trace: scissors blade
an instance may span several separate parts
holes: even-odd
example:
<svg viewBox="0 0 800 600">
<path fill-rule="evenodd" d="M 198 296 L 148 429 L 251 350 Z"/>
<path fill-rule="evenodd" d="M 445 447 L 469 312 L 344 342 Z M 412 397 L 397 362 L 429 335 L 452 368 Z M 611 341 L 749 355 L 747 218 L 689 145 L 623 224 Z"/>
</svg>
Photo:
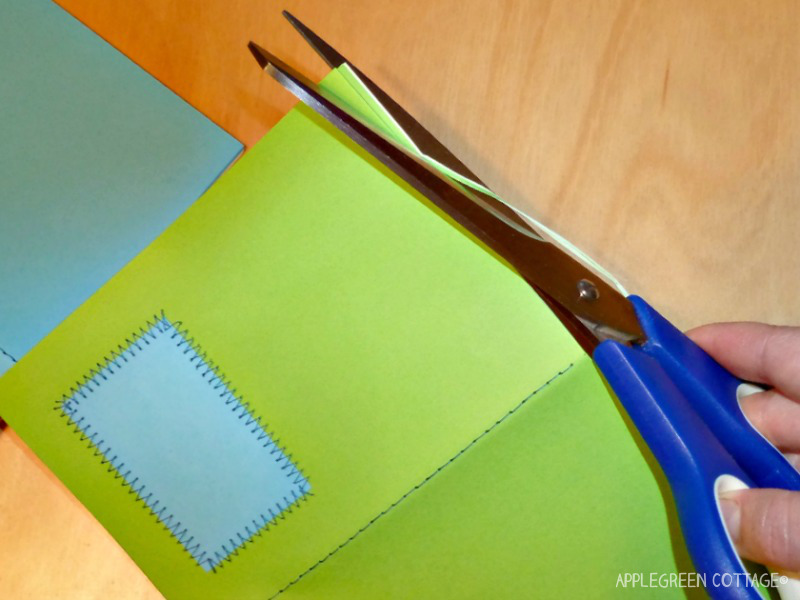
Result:
<svg viewBox="0 0 800 600">
<path fill-rule="evenodd" d="M 529 283 L 549 296 L 600 337 L 610 337 L 628 342 L 643 339 L 643 333 L 629 301 L 590 270 L 554 245 L 544 240 L 527 227 L 522 226 L 477 196 L 440 173 L 386 138 L 350 114 L 315 84 L 257 44 L 250 42 L 249 48 L 262 68 L 303 102 L 334 125 L 422 194 L 505 260 Z"/>
<path fill-rule="evenodd" d="M 464 164 L 426 129 L 385 92 L 350 61 L 343 56 L 314 32 L 288 11 L 284 10 L 283 15 L 325 62 L 332 68 L 337 68 L 344 64 L 348 65 L 374 97 L 386 110 L 422 153 L 442 164 L 466 178 L 485 187 L 484 183 Z"/>
<path fill-rule="evenodd" d="M 333 69 L 345 64 L 353 71 L 392 117 L 410 137 L 421 153 L 433 159 L 472 181 L 486 187 L 486 185 L 445 146 L 367 76 L 319 36 L 288 11 L 284 10 L 282 14 L 326 63 Z M 530 225 L 510 206 L 476 189 L 471 189 L 472 193 L 477 195 L 509 218 L 530 229 Z"/>
</svg>

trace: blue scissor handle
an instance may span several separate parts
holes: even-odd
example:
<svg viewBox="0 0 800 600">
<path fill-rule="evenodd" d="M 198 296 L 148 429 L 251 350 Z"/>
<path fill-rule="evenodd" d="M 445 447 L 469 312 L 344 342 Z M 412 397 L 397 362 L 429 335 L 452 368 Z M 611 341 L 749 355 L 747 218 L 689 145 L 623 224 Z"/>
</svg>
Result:
<svg viewBox="0 0 800 600">
<path fill-rule="evenodd" d="M 800 491 L 800 475 L 774 446 L 753 428 L 740 409 L 736 390 L 743 382 L 732 375 L 640 298 L 631 295 L 631 301 L 647 338 L 645 344 L 629 347 L 610 340 L 601 343 L 594 352 L 595 361 L 664 471 L 673 492 L 684 537 L 695 567 L 706 583 L 707 590 L 714 598 L 761 598 L 760 593 L 746 581 L 746 571 L 729 538 L 719 511 L 716 490 L 720 478 L 726 475 L 736 478 L 749 487 L 776 487 Z M 711 585 L 725 574 L 742 583 L 737 586 Z"/>
<path fill-rule="evenodd" d="M 773 445 L 768 442 L 751 424 L 742 412 L 737 395 L 737 389 L 744 382 L 730 373 L 710 356 L 639 297 L 629 296 L 647 340 L 640 350 L 658 361 L 695 410 L 730 454 L 755 483 L 757 487 L 800 490 L 800 474 Z"/>
</svg>

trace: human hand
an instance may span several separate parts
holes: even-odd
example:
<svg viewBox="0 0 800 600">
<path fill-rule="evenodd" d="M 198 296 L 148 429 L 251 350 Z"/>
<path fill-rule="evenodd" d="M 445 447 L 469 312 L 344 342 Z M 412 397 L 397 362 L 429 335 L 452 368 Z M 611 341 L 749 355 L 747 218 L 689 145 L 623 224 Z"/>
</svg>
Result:
<svg viewBox="0 0 800 600">
<path fill-rule="evenodd" d="M 800 468 L 800 327 L 780 327 L 757 323 L 717 323 L 690 330 L 687 335 L 733 374 L 743 379 L 768 385 L 771 389 L 745 397 L 741 402 L 743 411 L 752 424 L 774 445 L 779 449 L 796 468 Z M 779 570 L 800 573 L 800 492 L 770 489 L 752 489 L 720 494 L 720 504 L 728 530 L 741 556 Z"/>
</svg>

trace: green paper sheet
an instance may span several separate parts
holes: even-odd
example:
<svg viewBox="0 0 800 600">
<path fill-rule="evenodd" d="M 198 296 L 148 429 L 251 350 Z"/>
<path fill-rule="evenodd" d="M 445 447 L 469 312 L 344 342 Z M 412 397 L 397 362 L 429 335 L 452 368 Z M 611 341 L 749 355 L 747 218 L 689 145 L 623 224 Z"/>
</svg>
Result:
<svg viewBox="0 0 800 600">
<path fill-rule="evenodd" d="M 338 598 L 596 598 L 647 595 L 647 590 L 617 587 L 617 573 L 672 573 L 677 569 L 672 556 L 665 552 L 664 542 L 669 536 L 667 517 L 658 510 L 663 501 L 657 488 L 641 476 L 641 458 L 622 418 L 608 409 L 609 399 L 590 361 L 582 360 L 567 373 L 544 388 L 498 426 L 371 527 L 313 571 L 305 573 L 289 588 L 288 598 L 329 598 L 332 590 Z M 662 589 L 651 592 L 659 597 L 681 596 L 680 591 Z"/>
<path fill-rule="evenodd" d="M 659 481 L 585 354 L 522 279 L 393 174 L 302 105 L 293 110 L 159 238 L 0 379 L 0 413 L 104 525 L 168 598 L 360 598 L 525 597 L 572 589 L 594 598 L 613 595 L 618 573 L 686 570 Z M 52 409 L 105 356 L 132 335 L 146 318 L 163 311 L 182 323 L 287 448 L 310 482 L 314 493 L 302 506 L 264 531 L 214 572 L 204 572 Z M 164 443 L 142 431 L 142 444 Z"/>
<path fill-rule="evenodd" d="M 524 219 L 543 237 L 556 245 L 600 276 L 624 295 L 629 295 L 621 283 L 608 271 L 590 256 L 558 233 L 506 201 L 484 185 L 459 174 L 421 151 L 413 141 L 375 97 L 348 64 L 345 63 L 332 71 L 320 85 L 349 109 L 350 113 L 398 144 L 455 182 L 489 196 L 507 205 Z"/>
</svg>

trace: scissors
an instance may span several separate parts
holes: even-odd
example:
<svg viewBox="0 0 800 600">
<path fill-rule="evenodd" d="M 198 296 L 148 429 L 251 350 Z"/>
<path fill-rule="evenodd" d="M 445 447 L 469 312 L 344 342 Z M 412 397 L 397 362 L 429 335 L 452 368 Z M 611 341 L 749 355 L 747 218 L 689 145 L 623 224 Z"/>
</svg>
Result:
<svg viewBox="0 0 800 600">
<path fill-rule="evenodd" d="M 732 375 L 640 297 L 624 295 L 582 262 L 539 231 L 517 211 L 494 196 L 485 184 L 418 122 L 362 72 L 286 10 L 283 14 L 330 67 L 347 66 L 408 136 L 423 158 L 389 139 L 352 114 L 323 89 L 252 41 L 248 46 L 261 68 L 308 106 L 328 120 L 510 264 L 548 304 L 597 365 L 665 473 L 671 487 L 686 545 L 700 580 L 713 598 L 762 599 L 734 546 L 724 524 L 718 499 L 720 492 L 755 487 L 800 491 L 800 473 L 752 426 L 740 408 L 741 397 L 761 389 Z M 783 576 L 773 578 L 783 599 L 800 598 L 800 581 Z"/>
</svg>

